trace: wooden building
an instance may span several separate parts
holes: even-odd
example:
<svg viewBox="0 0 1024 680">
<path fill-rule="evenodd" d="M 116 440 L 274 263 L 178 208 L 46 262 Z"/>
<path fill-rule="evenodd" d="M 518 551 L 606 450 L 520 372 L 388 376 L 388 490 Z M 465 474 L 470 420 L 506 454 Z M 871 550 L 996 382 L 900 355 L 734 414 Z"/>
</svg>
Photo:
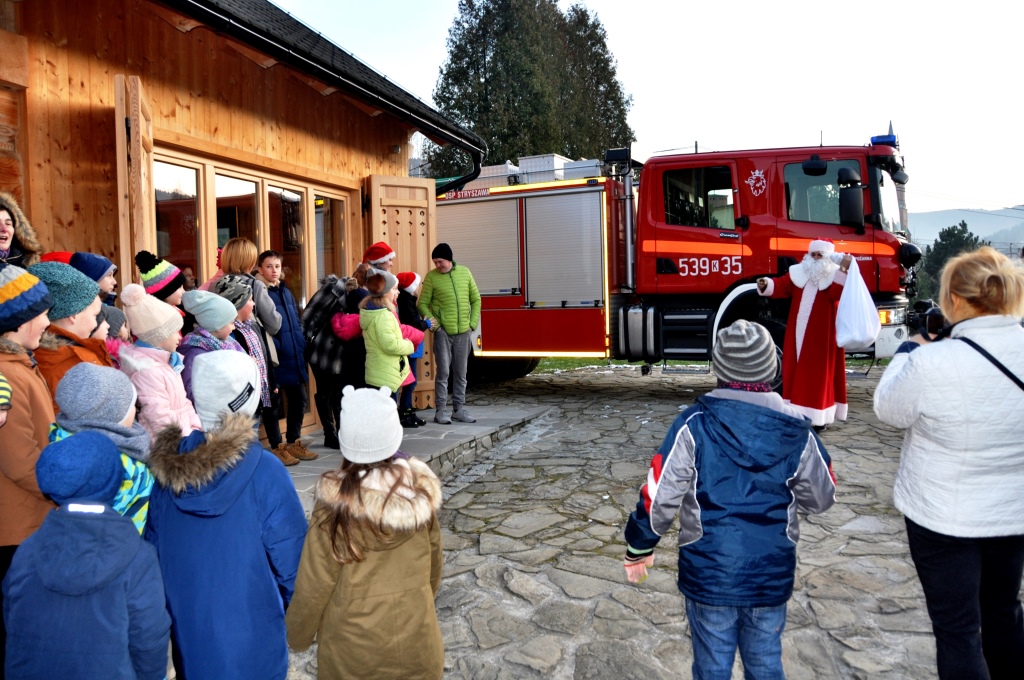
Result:
<svg viewBox="0 0 1024 680">
<path fill-rule="evenodd" d="M 266 0 L 0 0 L 0 188 L 17 196 L 47 250 L 84 250 L 103 254 L 119 265 L 122 286 L 136 276 L 133 255 L 147 248 L 203 280 L 215 273 L 216 248 L 238 235 L 283 253 L 287 284 L 301 304 L 312 295 L 322 274 L 352 272 L 368 244 L 384 239 L 397 251 L 396 270 L 428 271 L 433 244 L 434 180 L 407 178 L 409 138 L 417 130 L 438 143 L 457 145 L 472 156 L 478 170 L 486 144 Z M 418 403 L 425 405 L 433 387 L 428 368 Z"/>
</svg>

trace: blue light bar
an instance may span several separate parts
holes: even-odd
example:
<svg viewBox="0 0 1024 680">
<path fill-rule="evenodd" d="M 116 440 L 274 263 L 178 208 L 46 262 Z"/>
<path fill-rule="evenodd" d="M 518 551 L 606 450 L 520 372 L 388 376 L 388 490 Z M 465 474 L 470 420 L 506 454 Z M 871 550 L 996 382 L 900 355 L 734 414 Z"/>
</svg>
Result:
<svg viewBox="0 0 1024 680">
<path fill-rule="evenodd" d="M 875 136 L 871 137 L 871 145 L 883 145 L 897 147 L 897 137 L 893 134 Z"/>
</svg>

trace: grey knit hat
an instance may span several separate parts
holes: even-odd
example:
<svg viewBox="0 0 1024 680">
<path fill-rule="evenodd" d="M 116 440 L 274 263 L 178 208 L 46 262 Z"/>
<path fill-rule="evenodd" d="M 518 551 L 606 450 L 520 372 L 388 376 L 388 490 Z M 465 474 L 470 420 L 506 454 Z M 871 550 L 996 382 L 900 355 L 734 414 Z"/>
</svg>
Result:
<svg viewBox="0 0 1024 680">
<path fill-rule="evenodd" d="M 71 423 L 92 423 L 117 424 L 124 420 L 131 406 L 135 404 L 137 397 L 136 391 L 128 376 L 117 369 L 83 362 L 71 367 L 60 380 L 55 391 L 54 399 L 61 412 L 57 416 L 58 424 Z"/>
<path fill-rule="evenodd" d="M 713 362 L 715 374 L 722 382 L 749 383 L 771 382 L 777 375 L 777 359 L 775 345 L 768 330 L 759 324 L 740 319 L 718 332 L 713 352 Z"/>
<path fill-rule="evenodd" d="M 235 306 L 236 310 L 240 310 L 248 301 L 253 295 L 253 289 L 251 279 L 248 277 L 232 274 L 226 274 L 215 283 L 215 292 L 220 296 L 225 298 Z"/>
</svg>

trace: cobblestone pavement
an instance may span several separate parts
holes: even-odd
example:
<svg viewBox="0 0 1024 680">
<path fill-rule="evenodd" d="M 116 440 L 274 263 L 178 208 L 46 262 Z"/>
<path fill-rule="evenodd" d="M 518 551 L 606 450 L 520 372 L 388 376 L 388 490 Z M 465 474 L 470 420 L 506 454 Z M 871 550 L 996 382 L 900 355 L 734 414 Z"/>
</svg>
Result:
<svg viewBox="0 0 1024 680">
<path fill-rule="evenodd" d="M 537 375 L 470 394 L 473 406 L 512 402 L 550 407 L 544 415 L 445 482 L 446 503 L 441 518 L 444 529 L 445 576 L 436 602 L 446 647 L 446 678 L 690 678 L 691 652 L 682 598 L 675 585 L 676 537 L 668 534 L 659 546 L 650 579 L 638 587 L 627 583 L 621 565 L 624 523 L 635 504 L 651 456 L 676 414 L 715 386 L 707 373 L 642 376 L 636 368 L 595 368 L 554 375 Z M 850 419 L 823 432 L 839 483 L 836 506 L 820 516 L 802 517 L 796 585 L 784 638 L 784 662 L 789 678 L 934 678 L 934 645 L 920 587 L 909 555 L 902 518 L 892 506 L 892 485 L 898 462 L 901 433 L 876 421 L 870 399 L 881 370 L 874 369 L 868 377 L 850 374 Z M 315 659 L 310 653 L 293 656 L 291 679 L 315 678 Z M 739 659 L 733 677 L 743 677 Z"/>
</svg>

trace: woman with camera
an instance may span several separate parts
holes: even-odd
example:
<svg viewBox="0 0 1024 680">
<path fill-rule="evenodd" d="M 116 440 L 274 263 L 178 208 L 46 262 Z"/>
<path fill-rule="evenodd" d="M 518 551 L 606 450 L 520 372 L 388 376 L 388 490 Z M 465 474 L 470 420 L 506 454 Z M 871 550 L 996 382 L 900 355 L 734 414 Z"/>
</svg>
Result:
<svg viewBox="0 0 1024 680">
<path fill-rule="evenodd" d="M 916 336 L 901 346 L 881 378 L 874 397 L 874 410 L 881 421 L 906 430 L 894 491 L 894 504 L 905 516 L 911 554 L 924 591 L 936 641 L 939 678 L 1018 678 L 1024 663 L 1024 615 L 1018 598 L 1024 562 L 1024 381 L 1024 330 L 1019 323 L 1024 312 L 1024 272 L 1000 253 L 987 246 L 951 259 L 942 270 L 939 304 L 949 324 L 936 337 Z"/>
</svg>

